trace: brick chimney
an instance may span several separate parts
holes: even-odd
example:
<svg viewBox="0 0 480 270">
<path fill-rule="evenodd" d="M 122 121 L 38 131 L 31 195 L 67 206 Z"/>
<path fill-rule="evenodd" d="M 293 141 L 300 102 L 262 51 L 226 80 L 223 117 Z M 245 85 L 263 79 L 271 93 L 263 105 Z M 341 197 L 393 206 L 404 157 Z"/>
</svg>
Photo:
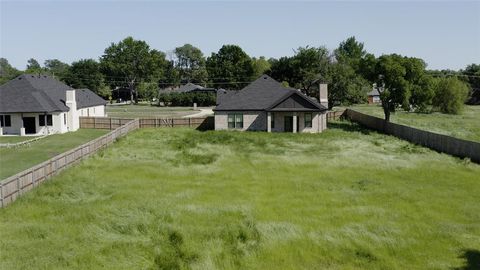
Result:
<svg viewBox="0 0 480 270">
<path fill-rule="evenodd" d="M 320 83 L 319 86 L 319 98 L 320 104 L 328 108 L 328 84 L 324 83 Z"/>
</svg>

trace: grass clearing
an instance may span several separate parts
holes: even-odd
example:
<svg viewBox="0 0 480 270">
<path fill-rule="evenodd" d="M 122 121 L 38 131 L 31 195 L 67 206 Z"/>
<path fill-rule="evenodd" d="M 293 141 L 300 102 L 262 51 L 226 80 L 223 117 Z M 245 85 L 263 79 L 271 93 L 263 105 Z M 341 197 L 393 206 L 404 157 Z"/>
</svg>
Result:
<svg viewBox="0 0 480 270">
<path fill-rule="evenodd" d="M 163 118 L 167 118 L 180 117 L 196 113 L 197 111 L 190 107 L 162 107 L 147 105 L 116 105 L 114 106 L 107 106 L 106 109 L 107 114 L 109 117 L 128 118 L 156 117 Z"/>
<path fill-rule="evenodd" d="M 457 138 L 480 142 L 480 122 L 479 118 L 480 114 L 480 106 L 471 106 L 465 105 L 464 111 L 458 115 L 452 115 L 439 113 L 437 112 L 428 114 L 424 113 L 420 113 L 406 112 L 400 109 L 391 115 L 391 121 L 395 123 L 401 124 L 421 129 L 441 134 L 449 135 Z M 356 105 L 356 106 L 349 107 L 360 112 L 382 118 L 384 118 L 384 114 L 380 105 Z"/>
<path fill-rule="evenodd" d="M 480 181 L 480 166 L 390 137 L 366 130 L 347 122 L 336 122 L 323 134 L 291 134 L 285 133 L 196 131 L 187 129 L 140 129 L 121 139 L 113 146 L 67 170 L 0 211 L 0 269 L 307 269 L 455 269 L 469 265 L 468 258 L 480 251 Z"/>
<path fill-rule="evenodd" d="M 107 133 L 107 130 L 93 129 L 79 129 L 78 131 L 61 134 L 55 134 L 29 144 L 11 148 L 0 148 L 0 179 L 4 179 L 21 171 L 27 169 L 48 159 L 55 156 Z"/>
</svg>

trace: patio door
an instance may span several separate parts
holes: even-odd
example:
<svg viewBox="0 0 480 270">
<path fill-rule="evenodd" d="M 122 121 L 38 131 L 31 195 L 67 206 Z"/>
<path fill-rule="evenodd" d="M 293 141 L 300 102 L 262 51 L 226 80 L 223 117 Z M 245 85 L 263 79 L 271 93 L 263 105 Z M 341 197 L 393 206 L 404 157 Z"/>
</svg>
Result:
<svg viewBox="0 0 480 270">
<path fill-rule="evenodd" d="M 25 129 L 25 133 L 28 134 L 35 134 L 36 132 L 36 118 L 34 117 L 23 117 L 23 126 Z"/>
<path fill-rule="evenodd" d="M 285 116 L 284 119 L 284 131 L 287 132 L 293 132 L 293 116 Z"/>
</svg>

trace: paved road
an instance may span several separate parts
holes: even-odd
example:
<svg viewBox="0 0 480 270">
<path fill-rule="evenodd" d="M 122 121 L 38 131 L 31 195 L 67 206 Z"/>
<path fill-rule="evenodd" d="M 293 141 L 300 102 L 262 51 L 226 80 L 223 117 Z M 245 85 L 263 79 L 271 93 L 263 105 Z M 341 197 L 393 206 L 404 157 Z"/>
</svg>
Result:
<svg viewBox="0 0 480 270">
<path fill-rule="evenodd" d="M 183 116 L 183 118 L 187 118 L 202 117 L 214 114 L 212 108 L 209 108 L 205 109 L 200 109 L 200 112 L 194 114 Z"/>
</svg>

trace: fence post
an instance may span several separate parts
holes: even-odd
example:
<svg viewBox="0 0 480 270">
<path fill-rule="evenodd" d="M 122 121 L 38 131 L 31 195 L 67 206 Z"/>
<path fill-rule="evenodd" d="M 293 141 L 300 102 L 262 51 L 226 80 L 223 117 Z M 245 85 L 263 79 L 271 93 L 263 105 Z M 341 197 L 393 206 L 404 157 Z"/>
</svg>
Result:
<svg viewBox="0 0 480 270">
<path fill-rule="evenodd" d="M 3 189 L 3 182 L 0 182 L 0 207 L 3 207 L 4 205 Z"/>
<path fill-rule="evenodd" d="M 93 120 L 94 118 L 94 129 L 96 129 L 96 118 L 94 116 Z"/>
<path fill-rule="evenodd" d="M 191 127 L 191 118 L 190 117 L 188 118 L 189 128 Z"/>
<path fill-rule="evenodd" d="M 112 130 L 112 118 L 109 118 L 110 122 L 109 120 L 110 124 L 110 130 Z"/>
</svg>

